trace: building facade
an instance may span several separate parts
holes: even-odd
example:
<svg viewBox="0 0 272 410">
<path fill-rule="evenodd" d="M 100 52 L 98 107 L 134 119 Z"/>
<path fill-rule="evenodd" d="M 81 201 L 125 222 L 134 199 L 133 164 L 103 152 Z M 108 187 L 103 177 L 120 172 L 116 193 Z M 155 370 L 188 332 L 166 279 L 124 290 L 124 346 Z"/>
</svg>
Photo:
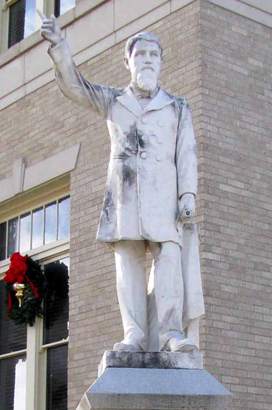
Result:
<svg viewBox="0 0 272 410">
<path fill-rule="evenodd" d="M 83 393 L 96 378 L 98 364 L 104 351 L 122 338 L 122 327 L 116 296 L 114 258 L 110 248 L 94 240 L 103 196 L 109 152 L 108 134 L 104 121 L 86 109 L 73 104 L 62 95 L 56 85 L 51 62 L 47 54 L 48 43 L 40 38 L 35 11 L 36 7 L 48 14 L 55 13 L 81 72 L 92 82 L 122 87 L 128 83 L 129 75 L 122 63 L 125 40 L 131 35 L 144 29 L 160 36 L 164 50 L 164 61 L 161 80 L 162 87 L 177 95 L 186 96 L 191 106 L 198 146 L 199 186 L 197 218 L 199 223 L 201 262 L 206 310 L 206 315 L 201 324 L 201 349 L 204 354 L 205 368 L 221 381 L 233 394 L 232 410 L 270 410 L 272 401 L 272 284 L 272 183 L 272 115 L 272 4 L 265 0 L 157 0 L 130 2 L 123 0 L 79 0 L 75 3 L 41 0 L 35 3 L 2 0 L 0 38 L 0 279 L 8 268 L 10 254 L 17 250 L 31 255 L 43 265 L 58 261 L 69 268 L 69 327 L 67 306 L 60 307 L 58 316 L 49 333 L 40 318 L 33 327 L 16 327 L 5 317 L 4 282 L 0 280 L 0 398 L 5 410 L 73 410 Z M 70 232 L 66 229 L 70 221 Z"/>
</svg>

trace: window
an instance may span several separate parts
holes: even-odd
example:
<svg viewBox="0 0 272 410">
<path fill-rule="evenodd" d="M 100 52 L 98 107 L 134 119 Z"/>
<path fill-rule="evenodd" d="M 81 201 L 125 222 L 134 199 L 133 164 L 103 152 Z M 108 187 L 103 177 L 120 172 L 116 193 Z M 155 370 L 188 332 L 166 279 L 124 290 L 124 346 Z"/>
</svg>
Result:
<svg viewBox="0 0 272 410">
<path fill-rule="evenodd" d="M 60 240 L 69 240 L 69 226 L 70 204 L 70 200 L 69 196 L 66 196 L 39 207 L 33 209 L 20 215 L 12 217 L 12 218 L 5 221 L 0 221 L 0 261 L 9 257 L 13 252 L 18 251 L 24 253 L 50 243 Z"/>
<path fill-rule="evenodd" d="M 1 410 L 67 410 L 67 365 L 68 343 L 68 319 L 69 315 L 68 292 L 64 289 L 51 300 L 45 302 L 43 319 L 37 319 L 33 328 L 23 325 L 16 325 L 5 316 L 5 283 L 0 280 L 0 376 L 0 390 Z M 67 283 L 69 268 L 69 256 L 44 263 L 45 276 L 48 271 L 57 277 L 59 281 L 63 280 L 63 284 Z M 44 397 L 39 396 L 38 402 L 33 398 L 31 386 L 35 387 L 37 398 L 37 392 L 44 391 Z M 35 403 L 32 407 L 31 403 Z"/>
<path fill-rule="evenodd" d="M 63 410 L 67 410 L 67 362 L 68 348 L 67 344 L 69 321 L 68 289 L 63 289 L 66 283 L 68 278 L 69 258 L 65 258 L 45 265 L 45 274 L 50 271 L 57 277 L 60 282 L 60 286 L 62 286 L 61 293 L 56 296 L 54 301 L 47 301 L 44 306 L 45 314 L 43 324 L 43 342 L 41 348 L 46 356 L 46 384 L 47 388 L 46 393 L 46 410 L 55 410 L 53 409 Z"/>
<path fill-rule="evenodd" d="M 40 28 L 40 19 L 36 11 L 38 7 L 41 11 L 46 9 L 46 13 L 49 17 L 52 13 L 57 17 L 64 13 L 75 6 L 75 0 L 57 0 L 53 1 L 49 0 L 42 1 L 38 0 L 5 0 L 5 6 L 7 13 L 4 20 L 7 20 L 7 24 L 5 28 L 8 32 L 7 39 L 8 44 L 7 45 L 8 48 L 22 40 Z"/>
<path fill-rule="evenodd" d="M 25 204 L 23 211 L 9 217 L 0 219 L 0 270 L 0 410 L 67 410 L 67 368 L 69 317 L 68 282 L 69 272 L 69 240 L 70 200 L 69 196 L 64 194 L 57 196 L 53 191 L 52 195 L 47 195 L 50 201 L 40 204 L 40 196 L 32 202 L 38 205 L 26 210 Z M 36 318 L 35 326 L 15 325 L 13 321 L 7 318 L 5 294 L 5 284 L 2 280 L 8 266 L 7 258 L 15 249 L 23 253 L 27 253 L 40 262 L 46 277 L 51 276 L 56 284 L 53 298 L 44 301 L 44 318 Z M 3 211 L 2 216 L 7 214 Z"/>
<path fill-rule="evenodd" d="M 38 29 L 38 24 L 36 13 L 36 0 L 17 0 L 14 4 L 10 5 L 9 10 L 9 26 L 8 47 L 10 47 L 14 44 L 20 41 Z"/>
<path fill-rule="evenodd" d="M 56 17 L 57 17 L 63 14 L 67 11 L 75 6 L 75 0 L 55 0 L 55 4 L 54 13 Z"/>
</svg>

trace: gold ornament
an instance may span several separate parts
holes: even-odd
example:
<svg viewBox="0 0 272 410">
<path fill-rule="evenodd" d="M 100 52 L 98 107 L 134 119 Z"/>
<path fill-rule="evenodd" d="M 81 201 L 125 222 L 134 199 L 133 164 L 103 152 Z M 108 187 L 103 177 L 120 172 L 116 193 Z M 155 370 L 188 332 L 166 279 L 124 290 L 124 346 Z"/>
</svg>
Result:
<svg viewBox="0 0 272 410">
<path fill-rule="evenodd" d="M 25 287 L 25 285 L 24 284 L 16 283 L 14 285 L 13 283 L 13 288 L 16 292 L 15 296 L 17 297 L 19 303 L 19 307 L 20 309 L 22 305 L 22 301 L 24 297 Z"/>
</svg>

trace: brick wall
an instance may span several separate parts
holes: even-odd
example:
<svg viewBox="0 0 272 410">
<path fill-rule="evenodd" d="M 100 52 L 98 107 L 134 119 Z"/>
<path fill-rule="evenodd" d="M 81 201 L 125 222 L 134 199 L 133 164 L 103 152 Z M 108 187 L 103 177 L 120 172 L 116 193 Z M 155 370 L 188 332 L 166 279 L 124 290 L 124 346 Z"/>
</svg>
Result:
<svg viewBox="0 0 272 410">
<path fill-rule="evenodd" d="M 272 375 L 272 296 L 271 292 L 272 264 L 271 246 L 272 240 L 272 209 L 271 160 L 272 156 L 271 133 L 272 126 L 271 105 L 272 101 L 271 78 L 272 55 L 271 50 L 272 30 L 252 21 L 210 4 L 205 1 L 201 3 L 202 94 L 203 109 L 201 121 L 203 132 L 199 139 L 200 150 L 203 155 L 202 193 L 204 217 L 202 244 L 202 269 L 205 282 L 207 312 L 206 317 L 205 341 L 206 367 L 214 374 L 234 393 L 233 409 L 271 409 L 272 397 L 271 389 Z"/>
<path fill-rule="evenodd" d="M 271 29 L 203 1 L 197 1 L 146 28 L 160 36 L 164 49 L 164 66 L 162 74 L 162 86 L 176 95 L 186 95 L 192 107 L 194 123 L 198 141 L 199 169 L 199 187 L 198 210 L 200 222 L 201 257 L 207 315 L 201 326 L 201 346 L 205 354 L 205 366 L 234 393 L 233 409 L 254 410 L 271 408 L 271 334 L 271 214 L 272 210 L 271 169 L 271 90 Z M 1 133 L 0 178 L 10 175 L 13 160 L 23 155 L 31 165 L 77 142 L 82 142 L 77 168 L 71 175 L 71 276 L 69 372 L 69 410 L 74 409 L 82 394 L 96 377 L 98 364 L 103 352 L 123 337 L 115 289 L 115 278 L 112 250 L 94 241 L 103 195 L 109 151 L 108 137 L 105 123 L 86 109 L 78 107 L 63 97 L 54 83 L 50 83 L 0 112 Z M 80 67 L 83 74 L 92 81 L 121 87 L 128 83 L 129 76 L 122 64 L 124 42 L 97 56 Z"/>
</svg>

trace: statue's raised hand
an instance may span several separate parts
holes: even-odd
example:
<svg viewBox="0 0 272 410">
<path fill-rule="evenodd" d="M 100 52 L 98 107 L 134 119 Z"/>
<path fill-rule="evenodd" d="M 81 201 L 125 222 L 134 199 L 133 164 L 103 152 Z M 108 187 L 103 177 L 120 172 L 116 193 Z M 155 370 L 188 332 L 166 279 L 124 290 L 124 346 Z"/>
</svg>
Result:
<svg viewBox="0 0 272 410">
<path fill-rule="evenodd" d="M 39 12 L 39 16 L 42 18 L 41 33 L 42 37 L 47 40 L 53 45 L 55 45 L 59 43 L 62 39 L 61 33 L 61 29 L 57 23 L 55 16 L 53 15 L 52 14 L 50 18 L 47 18 L 46 16 Z"/>
</svg>

